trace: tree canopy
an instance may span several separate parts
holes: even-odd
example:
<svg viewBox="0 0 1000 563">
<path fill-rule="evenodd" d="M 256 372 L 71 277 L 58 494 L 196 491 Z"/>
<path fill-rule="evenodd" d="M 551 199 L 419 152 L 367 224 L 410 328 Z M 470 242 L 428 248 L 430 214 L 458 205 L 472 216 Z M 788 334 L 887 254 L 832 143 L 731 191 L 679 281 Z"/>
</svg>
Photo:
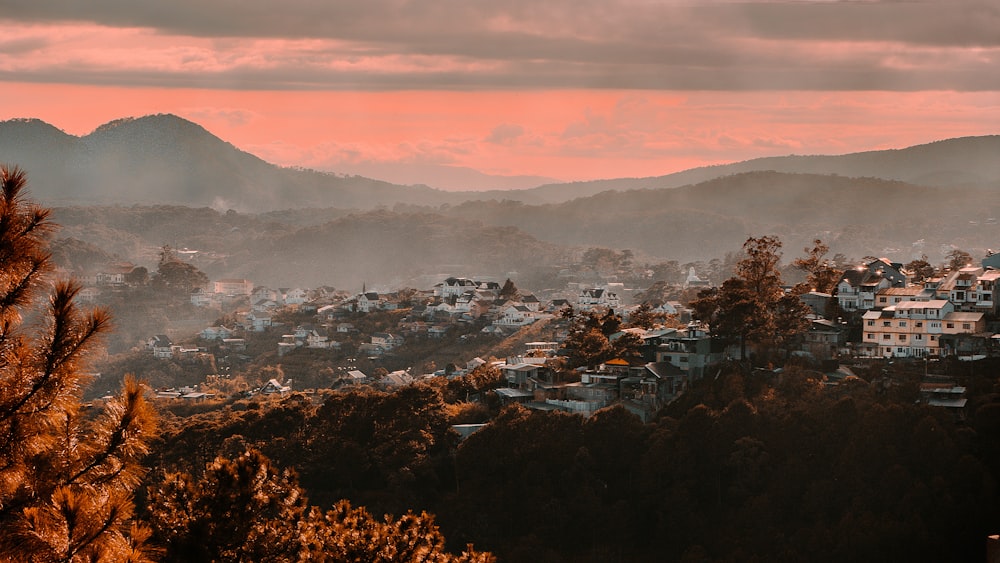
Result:
<svg viewBox="0 0 1000 563">
<path fill-rule="evenodd" d="M 807 308 L 795 294 L 785 294 L 782 288 L 782 279 L 778 266 L 781 256 L 781 242 L 776 236 L 764 236 L 759 238 L 749 237 L 743 246 L 744 258 L 737 263 L 736 275 L 725 281 L 721 287 L 702 290 L 691 305 L 697 318 L 710 324 L 713 335 L 727 342 L 741 344 L 741 357 L 746 358 L 746 344 L 750 341 L 766 350 L 780 344 L 789 337 L 805 329 Z"/>
<path fill-rule="evenodd" d="M 23 197 L 27 179 L 20 169 L 1 167 L 0 176 L 0 362 L 0 559 L 42 561 L 145 561 L 144 543 L 149 533 L 132 520 L 132 493 L 144 471 L 141 463 L 155 428 L 155 416 L 145 401 L 141 387 L 133 378 L 127 378 L 123 394 L 106 403 L 96 416 L 88 416 L 81 402 L 81 388 L 88 380 L 81 370 L 87 353 L 109 326 L 109 316 L 104 310 L 82 311 L 73 303 L 79 287 L 69 282 L 56 282 L 41 313 L 41 331 L 27 329 L 22 320 L 44 293 L 43 280 L 50 268 L 45 239 L 52 227 L 48 210 L 36 206 Z"/>
</svg>

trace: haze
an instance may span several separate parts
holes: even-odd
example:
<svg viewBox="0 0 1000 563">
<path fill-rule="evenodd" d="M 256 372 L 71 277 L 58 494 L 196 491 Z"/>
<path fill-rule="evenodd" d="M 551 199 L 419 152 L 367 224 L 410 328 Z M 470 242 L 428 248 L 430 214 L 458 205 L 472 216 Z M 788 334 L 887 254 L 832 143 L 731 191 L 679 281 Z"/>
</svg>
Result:
<svg viewBox="0 0 1000 563">
<path fill-rule="evenodd" d="M 272 2 L 177 1 L 163 11 L 158 4 L 100 0 L 94 2 L 6 0 L 0 25 L 0 118 L 37 117 L 77 136 L 115 118 L 170 112 L 202 124 L 214 134 L 270 162 L 454 189 L 524 188 L 548 181 L 661 175 L 697 166 L 788 154 L 833 154 L 907 146 L 949 137 L 998 133 L 1000 110 L 1000 5 L 992 1 L 924 2 L 837 2 L 511 1 L 483 3 L 445 0 L 405 3 L 387 1 L 284 2 L 279 13 Z"/>
</svg>

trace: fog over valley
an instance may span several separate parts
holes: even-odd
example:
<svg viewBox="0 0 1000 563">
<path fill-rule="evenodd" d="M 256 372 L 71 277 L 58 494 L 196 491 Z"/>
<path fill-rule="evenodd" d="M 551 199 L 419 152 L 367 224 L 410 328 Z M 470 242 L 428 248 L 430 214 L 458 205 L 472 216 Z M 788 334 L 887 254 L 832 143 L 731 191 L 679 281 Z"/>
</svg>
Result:
<svg viewBox="0 0 1000 563">
<path fill-rule="evenodd" d="M 161 245 L 193 250 L 188 256 L 213 277 L 247 277 L 266 284 L 355 287 L 366 281 L 388 285 L 407 284 L 428 274 L 474 272 L 501 278 L 511 271 L 542 277 L 567 266 L 583 250 L 594 247 L 633 251 L 643 263 L 707 261 L 737 250 L 747 235 L 775 233 L 793 250 L 819 237 L 848 258 L 877 255 L 905 261 L 922 256 L 941 261 L 953 246 L 981 255 L 997 243 L 1000 228 L 991 213 L 999 200 L 1000 137 L 970 137 L 893 150 L 830 156 L 786 156 L 690 170 L 660 177 L 618 179 L 545 185 L 520 190 L 459 192 L 271 165 L 215 137 L 196 124 L 174 116 L 162 115 L 112 122 L 83 137 L 74 137 L 36 119 L 0 122 L 0 159 L 20 164 L 29 174 L 31 193 L 42 202 L 57 206 L 58 235 L 101 248 L 107 259 L 129 260 L 150 268 Z"/>
</svg>

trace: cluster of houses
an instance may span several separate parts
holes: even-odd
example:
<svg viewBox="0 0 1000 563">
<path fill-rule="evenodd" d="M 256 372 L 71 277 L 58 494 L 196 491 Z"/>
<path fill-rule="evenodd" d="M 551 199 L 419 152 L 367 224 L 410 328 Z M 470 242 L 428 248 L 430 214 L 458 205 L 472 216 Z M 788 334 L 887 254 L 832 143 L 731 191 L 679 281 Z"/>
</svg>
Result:
<svg viewBox="0 0 1000 563">
<path fill-rule="evenodd" d="M 952 270 L 939 277 L 931 277 L 917 284 L 909 283 L 910 276 L 901 265 L 882 258 L 844 273 L 837 287 L 837 301 L 842 311 L 861 313 L 862 325 L 862 340 L 853 347 L 856 355 L 872 357 L 926 357 L 956 355 L 974 357 L 987 354 L 993 342 L 992 334 L 988 332 L 987 319 L 996 315 L 998 302 L 994 297 L 1000 271 L 994 268 L 988 256 L 983 266 L 970 266 Z"/>
<path fill-rule="evenodd" d="M 537 410 L 560 410 L 588 416 L 600 409 L 615 404 L 620 404 L 644 420 L 650 420 L 659 409 L 682 393 L 689 383 L 705 376 L 710 365 L 723 360 L 723 352 L 711 338 L 703 324 L 692 322 L 680 328 L 627 329 L 609 338 L 615 339 L 629 332 L 640 340 L 641 362 L 632 363 L 623 359 L 613 359 L 594 367 L 580 369 L 579 381 L 566 382 L 559 379 L 559 372 L 551 362 L 559 351 L 559 342 L 535 342 L 526 344 L 527 349 L 525 355 L 508 358 L 496 366 L 503 375 L 506 386 L 495 390 L 503 402 L 517 402 Z"/>
</svg>

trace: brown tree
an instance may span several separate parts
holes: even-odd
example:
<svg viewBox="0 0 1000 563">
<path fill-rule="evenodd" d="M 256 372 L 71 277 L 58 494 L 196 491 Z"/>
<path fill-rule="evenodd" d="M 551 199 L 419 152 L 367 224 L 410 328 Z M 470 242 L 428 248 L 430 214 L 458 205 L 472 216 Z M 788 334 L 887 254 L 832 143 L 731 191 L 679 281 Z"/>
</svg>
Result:
<svg viewBox="0 0 1000 563">
<path fill-rule="evenodd" d="M 820 239 L 814 239 L 812 248 L 805 247 L 806 256 L 795 260 L 793 266 L 807 274 L 807 290 L 812 290 L 825 293 L 831 293 L 839 279 L 839 272 L 836 267 L 831 261 L 824 258 L 829 251 L 829 246 Z"/>
<path fill-rule="evenodd" d="M 793 335 L 806 329 L 805 315 L 809 310 L 795 295 L 786 295 L 781 286 L 782 282 L 778 266 L 781 256 L 781 242 L 776 236 L 765 236 L 759 238 L 749 237 L 743 246 L 744 258 L 738 262 L 735 276 L 724 282 L 721 287 L 702 291 L 691 305 L 697 318 L 709 322 L 714 336 L 731 343 L 740 342 L 741 356 L 745 357 L 747 342 L 754 342 L 766 349 L 781 344 Z"/>
<path fill-rule="evenodd" d="M 143 472 L 141 462 L 155 426 L 155 417 L 143 397 L 141 385 L 127 377 L 123 394 L 108 403 L 93 417 L 81 405 L 81 389 L 88 379 L 81 370 L 86 353 L 110 324 L 109 316 L 104 310 L 82 311 L 73 303 L 79 287 L 71 283 L 45 284 L 50 265 L 46 244 L 52 227 L 48 210 L 36 206 L 25 198 L 26 177 L 18 168 L 1 167 L 0 172 L 0 560 L 23 561 L 144 561 L 143 544 L 149 533 L 132 523 L 132 492 Z M 22 319 L 29 314 L 39 320 L 28 327 Z M 43 305 L 39 298 L 48 291 L 48 303 Z"/>
</svg>

